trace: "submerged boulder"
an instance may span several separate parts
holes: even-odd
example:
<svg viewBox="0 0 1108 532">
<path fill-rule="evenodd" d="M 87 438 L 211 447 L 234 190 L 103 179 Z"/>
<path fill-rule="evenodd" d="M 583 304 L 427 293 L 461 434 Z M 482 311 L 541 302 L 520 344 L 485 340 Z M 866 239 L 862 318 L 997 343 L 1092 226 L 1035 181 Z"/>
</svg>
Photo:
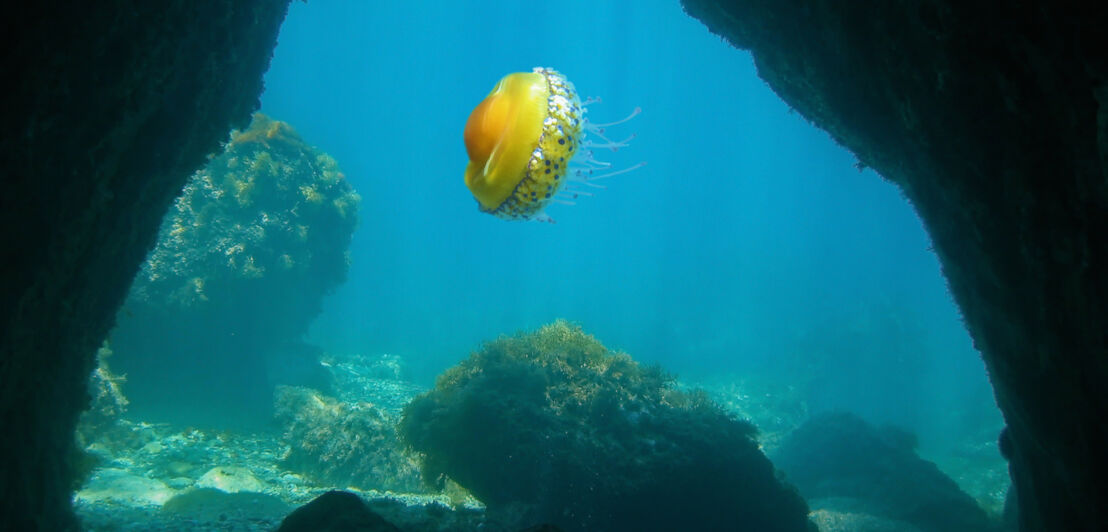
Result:
<svg viewBox="0 0 1108 532">
<path fill-rule="evenodd" d="M 251 491 L 239 491 L 229 492 L 212 487 L 198 487 L 178 494 L 166 501 L 160 509 L 163 515 L 189 519 L 191 525 L 198 529 L 215 529 L 234 530 L 236 522 L 248 521 L 273 523 L 290 511 L 289 505 L 276 496 L 264 493 Z"/>
<path fill-rule="evenodd" d="M 282 440 L 289 448 L 282 461 L 283 467 L 304 474 L 323 485 L 409 492 L 421 490 L 417 466 L 400 445 L 396 432 L 396 418 L 371 403 L 345 403 L 307 388 L 279 386 L 275 393 L 275 416 L 283 431 Z"/>
<path fill-rule="evenodd" d="M 370 509 L 362 499 L 353 493 L 336 490 L 332 490 L 321 495 L 307 504 L 295 510 L 283 520 L 277 532 L 399 532 L 398 528 Z"/>
<path fill-rule="evenodd" d="M 850 413 L 825 413 L 815 416 L 791 434 L 773 454 L 774 462 L 798 488 L 814 509 L 825 510 L 825 515 L 852 516 L 850 522 L 873 521 L 877 518 L 905 522 L 924 532 L 979 532 L 992 530 L 994 526 L 980 507 L 934 464 L 917 457 L 914 436 L 893 428 L 878 429 Z"/>
<path fill-rule="evenodd" d="M 249 128 L 234 132 L 224 151 L 191 177 L 163 223 L 158 241 L 135 280 L 112 335 L 113 364 L 129 377 L 126 388 L 135 414 L 148 419 L 207 425 L 258 425 L 269 420 L 273 381 L 326 386 L 326 373 L 318 366 L 318 351 L 301 343 L 300 338 L 319 311 L 323 296 L 345 279 L 348 261 L 346 252 L 355 226 L 359 198 L 340 171 L 334 159 L 304 142 L 289 125 L 257 113 Z"/>
<path fill-rule="evenodd" d="M 807 519 L 807 505 L 792 488 L 779 482 L 772 465 L 757 447 L 754 425 L 732 418 L 703 394 L 676 390 L 673 378 L 656 367 L 643 367 L 625 354 L 612 352 L 577 327 L 560 320 L 531 333 L 496 339 L 439 377 L 435 388 L 412 401 L 405 409 L 399 431 L 409 446 L 423 455 L 423 474 L 426 481 L 454 480 L 487 505 L 490 517 L 517 527 L 549 522 L 566 530 L 702 530 L 807 531 L 816 529 Z"/>
</svg>

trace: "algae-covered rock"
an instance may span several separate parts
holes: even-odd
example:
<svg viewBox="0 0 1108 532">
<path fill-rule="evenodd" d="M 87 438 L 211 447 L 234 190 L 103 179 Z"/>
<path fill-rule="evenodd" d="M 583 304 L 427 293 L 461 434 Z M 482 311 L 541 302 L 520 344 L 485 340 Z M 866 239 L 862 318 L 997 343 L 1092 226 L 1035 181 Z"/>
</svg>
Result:
<svg viewBox="0 0 1108 532">
<path fill-rule="evenodd" d="M 112 337 L 116 369 L 129 376 L 126 392 L 132 401 L 133 414 L 148 419 L 201 425 L 258 426 L 269 420 L 273 382 L 327 387 L 326 372 L 318 366 L 318 350 L 301 343 L 301 336 L 318 313 L 323 296 L 344 280 L 348 264 L 347 249 L 355 226 L 358 197 L 332 157 L 307 144 L 288 124 L 257 114 L 249 128 L 234 132 L 224 150 L 191 178 L 163 222 L 158 242 L 136 277 Z"/>
<path fill-rule="evenodd" d="M 535 332 L 494 340 L 439 377 L 435 388 L 407 405 L 399 430 L 406 444 L 423 455 L 423 478 L 433 483 L 449 476 L 487 505 L 490 516 L 517 528 L 548 522 L 568 530 L 718 530 L 799 531 L 815 530 L 807 518 L 807 506 L 795 491 L 777 481 L 773 466 L 757 447 L 754 426 L 731 417 L 701 394 L 676 390 L 673 379 L 659 368 L 641 366 L 625 354 L 612 352 L 577 327 L 560 320 Z"/>
<path fill-rule="evenodd" d="M 285 430 L 281 440 L 289 449 L 282 463 L 287 468 L 306 475 L 323 485 L 409 492 L 421 490 L 418 468 L 412 457 L 402 448 L 396 433 L 396 418 L 370 403 L 352 403 L 342 402 L 311 389 L 299 387 L 279 386 L 276 391 L 276 418 Z"/>
<path fill-rule="evenodd" d="M 229 311 L 228 318 L 237 312 L 247 312 L 235 321 L 266 317 L 273 328 L 290 333 L 302 332 L 318 311 L 320 296 L 344 280 L 347 268 L 346 250 L 356 221 L 356 210 L 360 200 L 332 157 L 306 144 L 288 124 L 257 113 L 249 129 L 233 132 L 225 150 L 191 178 L 164 222 L 158 243 L 143 266 L 132 290 L 130 301 L 179 310 L 198 308 Z M 257 291 L 296 286 L 298 293 L 269 293 L 267 298 L 256 298 Z"/>
<path fill-rule="evenodd" d="M 113 352 L 106 343 L 97 352 L 97 366 L 90 377 L 88 387 L 91 402 L 88 408 L 81 415 L 76 432 L 78 443 L 81 447 L 86 446 L 104 432 L 113 428 L 127 408 L 129 402 L 122 392 L 122 387 L 126 377 L 114 373 L 108 365 L 108 360 Z"/>
</svg>

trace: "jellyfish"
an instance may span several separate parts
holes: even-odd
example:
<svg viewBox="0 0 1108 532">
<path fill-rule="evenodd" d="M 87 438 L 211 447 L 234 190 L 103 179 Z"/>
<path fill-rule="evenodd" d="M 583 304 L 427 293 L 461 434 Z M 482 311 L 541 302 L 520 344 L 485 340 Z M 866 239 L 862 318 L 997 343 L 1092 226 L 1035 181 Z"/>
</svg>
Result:
<svg viewBox="0 0 1108 532">
<path fill-rule="evenodd" d="M 554 223 L 544 210 L 551 203 L 573 204 L 578 197 L 592 195 L 585 188 L 605 188 L 597 181 L 634 170 L 646 164 L 640 163 L 628 168 L 613 170 L 611 164 L 594 159 L 594 149 L 609 149 L 615 151 L 627 145 L 634 135 L 615 143 L 605 136 L 605 128 L 626 122 L 642 112 L 639 107 L 622 120 L 606 124 L 595 124 L 586 119 L 587 106 L 600 100 L 580 101 L 573 85 L 564 75 L 550 68 L 537 67 L 531 72 L 512 73 L 502 78 L 492 91 L 472 112 L 465 126 L 464 139 L 469 159 L 465 174 L 465 183 L 475 198 L 481 211 L 508 220 L 532 220 Z M 587 135 L 597 136 L 599 143 L 588 139 Z"/>
</svg>

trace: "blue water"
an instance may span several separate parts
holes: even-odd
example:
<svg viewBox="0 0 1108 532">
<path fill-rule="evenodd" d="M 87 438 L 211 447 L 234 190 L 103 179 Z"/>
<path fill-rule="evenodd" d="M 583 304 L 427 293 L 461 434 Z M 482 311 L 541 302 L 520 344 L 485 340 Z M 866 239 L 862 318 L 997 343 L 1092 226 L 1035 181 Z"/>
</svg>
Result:
<svg viewBox="0 0 1108 532">
<path fill-rule="evenodd" d="M 958 424 L 995 410 L 982 363 L 962 325 L 921 222 L 896 187 L 871 171 L 858 171 L 853 156 L 789 108 L 758 78 L 750 55 L 730 47 L 682 12 L 677 1 L 617 2 L 389 2 L 293 2 L 267 77 L 261 112 L 292 124 L 308 142 L 333 155 L 363 198 L 347 282 L 328 298 L 308 338 L 330 352 L 399 354 L 425 382 L 464 357 L 482 341 L 566 317 L 609 345 L 693 379 L 749 374 L 789 376 L 810 352 L 824 360 L 816 408 L 847 408 L 878 421 L 895 421 L 929 435 L 973 429 Z M 548 65 L 564 73 L 584 96 L 603 97 L 589 112 L 594 121 L 618 120 L 640 105 L 644 112 L 619 130 L 638 133 L 630 148 L 597 156 L 622 167 L 647 160 L 646 168 L 608 180 L 608 188 L 571 206 L 555 205 L 547 210 L 558 224 L 507 222 L 479 212 L 461 177 L 467 161 L 461 131 L 471 110 L 504 74 Z"/>
</svg>

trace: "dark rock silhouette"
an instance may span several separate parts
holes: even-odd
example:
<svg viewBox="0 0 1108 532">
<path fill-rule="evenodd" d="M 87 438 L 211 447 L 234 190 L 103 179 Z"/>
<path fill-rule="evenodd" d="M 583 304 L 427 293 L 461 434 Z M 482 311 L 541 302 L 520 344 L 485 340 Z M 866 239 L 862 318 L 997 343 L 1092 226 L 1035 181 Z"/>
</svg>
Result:
<svg viewBox="0 0 1108 532">
<path fill-rule="evenodd" d="M 88 402 L 87 384 L 98 351 L 143 257 L 154 243 L 160 221 L 187 178 L 226 140 L 232 127 L 245 127 L 257 105 L 262 82 L 289 0 L 213 1 L 169 0 L 155 3 L 126 0 L 76 3 L 48 1 L 25 4 L 0 20 L 4 44 L 0 53 L 0 73 L 6 81 L 5 111 L 0 114 L 0 160 L 5 190 L 0 197 L 0 247 L 5 274 L 0 277 L 0 430 L 6 436 L 0 444 L 0 530 L 75 530 L 78 526 L 70 507 L 73 469 L 69 463 L 77 418 Z"/>
<path fill-rule="evenodd" d="M 1108 500 L 1108 429 L 1104 421 L 1108 406 L 1108 203 L 1105 188 L 1108 163 L 1108 7 L 1103 2 L 998 4 L 983 1 L 813 2 L 685 0 L 686 9 L 736 46 L 752 50 L 761 74 L 783 99 L 904 190 L 924 220 L 967 325 L 988 366 L 1011 436 L 1011 456 L 1023 530 L 1099 530 Z M 0 530 L 70 530 L 77 526 L 70 508 L 72 439 L 77 416 L 88 403 L 86 385 L 99 347 L 174 195 L 232 128 L 246 126 L 288 0 L 128 1 L 88 3 L 34 2 L 20 4 L 20 13 L 0 20 L 5 40 L 0 68 L 9 89 L 0 122 L 4 194 L 0 196 L 0 244 L 5 272 L 0 285 L 0 433 Z"/>
<path fill-rule="evenodd" d="M 283 521 L 277 532 L 399 532 L 401 529 L 390 523 L 370 509 L 363 500 L 354 493 L 337 490 L 332 490 L 320 496 L 289 514 Z"/>
<path fill-rule="evenodd" d="M 851 513 L 862 513 L 909 523 L 920 530 L 934 532 L 987 532 L 994 527 L 980 507 L 934 464 L 916 456 L 914 436 L 891 427 L 877 429 L 854 415 L 843 413 L 825 413 L 815 416 L 789 435 L 772 455 L 773 461 L 797 487 L 814 508 Z"/>
<path fill-rule="evenodd" d="M 1031 2 L 999 6 L 992 2 L 955 0 L 782 2 L 762 0 L 682 0 L 686 11 L 735 46 L 752 52 L 760 75 L 785 102 L 859 157 L 859 167 L 870 167 L 899 185 L 924 222 L 967 327 L 986 364 L 1011 435 L 1011 465 L 1019 497 L 1021 530 L 1103 530 L 1108 494 L 1108 421 L 1108 392 L 1108 175 L 1108 4 Z"/>
</svg>

